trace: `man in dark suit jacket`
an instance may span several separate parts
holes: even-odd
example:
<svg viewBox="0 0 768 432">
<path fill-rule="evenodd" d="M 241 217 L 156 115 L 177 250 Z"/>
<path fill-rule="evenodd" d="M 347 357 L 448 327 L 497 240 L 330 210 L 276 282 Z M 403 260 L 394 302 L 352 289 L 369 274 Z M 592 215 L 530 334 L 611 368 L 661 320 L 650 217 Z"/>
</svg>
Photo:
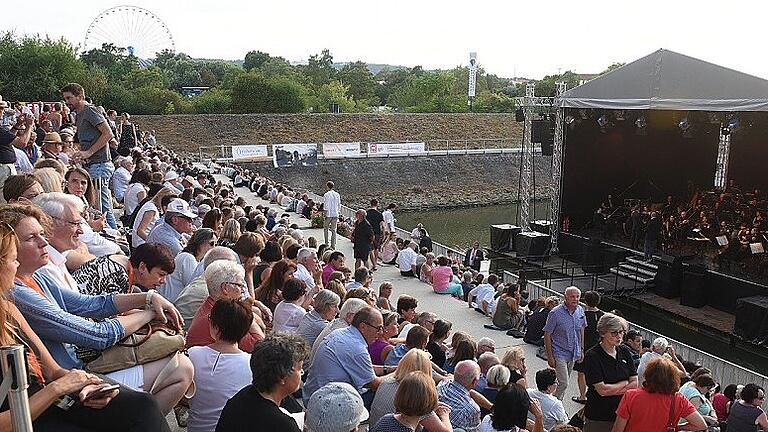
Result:
<svg viewBox="0 0 768 432">
<path fill-rule="evenodd" d="M 646 261 L 650 261 L 652 258 L 655 251 L 662 224 L 657 212 L 651 212 L 651 217 L 647 225 L 644 247 L 644 255 Z"/>
<path fill-rule="evenodd" d="M 473 244 L 472 248 L 465 253 L 464 265 L 478 271 L 480 270 L 480 264 L 484 259 L 484 254 L 483 250 L 479 246 L 479 242 L 475 241 Z"/>
</svg>

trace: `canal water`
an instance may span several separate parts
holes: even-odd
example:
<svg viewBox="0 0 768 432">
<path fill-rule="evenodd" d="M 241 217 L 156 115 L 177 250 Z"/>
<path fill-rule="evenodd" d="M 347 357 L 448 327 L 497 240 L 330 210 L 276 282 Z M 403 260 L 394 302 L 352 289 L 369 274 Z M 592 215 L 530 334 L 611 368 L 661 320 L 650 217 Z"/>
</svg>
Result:
<svg viewBox="0 0 768 432">
<path fill-rule="evenodd" d="M 518 224 L 518 203 L 465 208 L 427 210 L 414 212 L 396 212 L 397 227 L 411 231 L 418 223 L 422 223 L 434 241 L 461 250 L 467 249 L 477 239 L 485 248 L 490 245 L 489 226 L 495 224 Z M 550 201 L 536 201 L 535 212 L 531 210 L 531 219 L 548 219 Z"/>
</svg>

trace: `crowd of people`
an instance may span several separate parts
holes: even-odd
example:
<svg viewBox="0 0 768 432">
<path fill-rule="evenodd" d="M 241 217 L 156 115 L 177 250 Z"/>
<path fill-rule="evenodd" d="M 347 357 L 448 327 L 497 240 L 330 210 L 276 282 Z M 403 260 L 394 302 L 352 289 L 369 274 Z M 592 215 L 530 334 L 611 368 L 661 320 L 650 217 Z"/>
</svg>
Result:
<svg viewBox="0 0 768 432">
<path fill-rule="evenodd" d="M 621 233 L 629 242 L 633 249 L 644 250 L 648 259 L 657 249 L 674 254 L 694 254 L 707 257 L 709 262 L 723 269 L 745 272 L 764 279 L 767 275 L 768 263 L 765 252 L 768 247 L 768 222 L 765 218 L 768 211 L 768 196 L 759 189 L 745 190 L 731 179 L 724 190 L 694 190 L 686 197 L 667 196 L 663 203 L 633 202 L 630 206 L 616 201 L 609 195 L 596 212 L 595 221 L 609 236 L 616 232 Z"/>
<path fill-rule="evenodd" d="M 426 430 L 434 431 L 603 431 L 698 430 L 723 425 L 736 432 L 768 427 L 762 404 L 765 390 L 753 384 L 719 389 L 709 370 L 684 364 L 662 338 L 647 347 L 621 316 L 600 312 L 597 293 L 584 293 L 585 309 L 578 288 L 568 288 L 563 303 L 556 297 L 527 300 L 525 275 L 515 284 L 503 284 L 497 276 L 479 273 L 484 254 L 478 243 L 461 256 L 434 256 L 428 232 L 420 226 L 402 240 L 395 232 L 394 204 L 380 211 L 375 200 L 348 222 L 341 218 L 341 196 L 329 181 L 322 201 L 237 166 L 198 166 L 159 144 L 155 136 L 123 116 L 90 103 L 82 86 L 70 84 L 62 88 L 62 100 L 35 110 L 21 108 L 0 132 L 0 292 L 0 345 L 20 344 L 25 347 L 30 409 L 35 431 L 88 431 L 93 430 L 166 431 L 170 412 L 188 431 L 270 431 L 351 432 L 365 427 L 374 432 Z M 399 279 L 372 286 L 378 266 L 397 266 L 401 276 L 421 279 L 433 292 L 456 298 L 491 318 L 488 325 L 541 347 L 550 367 L 529 372 L 521 346 L 496 354 L 496 341 L 452 330 L 453 324 L 438 311 L 419 310 L 416 297 L 395 294 Z M 577 369 L 583 411 L 567 413 L 562 402 L 572 370 Z M 300 229 L 299 218 L 322 219 L 324 243 Z M 12 430 L 7 400 L 0 407 L 0 430 Z M 346 256 L 340 249 L 338 232 L 352 240 L 353 257 Z M 263 202 L 256 206 L 234 190 L 242 185 Z M 218 171 L 233 179 L 232 184 L 215 180 Z M 33 135 L 38 127 L 46 131 L 40 144 Z"/>
</svg>

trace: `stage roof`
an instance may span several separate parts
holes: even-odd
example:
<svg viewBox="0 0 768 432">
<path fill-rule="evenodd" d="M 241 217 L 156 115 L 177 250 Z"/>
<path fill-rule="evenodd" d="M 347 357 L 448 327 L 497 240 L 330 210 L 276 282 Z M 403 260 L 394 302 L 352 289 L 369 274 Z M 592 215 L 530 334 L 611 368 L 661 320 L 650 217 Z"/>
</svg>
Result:
<svg viewBox="0 0 768 432">
<path fill-rule="evenodd" d="M 660 49 L 644 57 L 565 92 L 558 105 L 567 108 L 596 108 L 621 110 L 628 109 L 725 111 L 768 111 L 768 80 L 760 78 L 664 49 Z"/>
</svg>

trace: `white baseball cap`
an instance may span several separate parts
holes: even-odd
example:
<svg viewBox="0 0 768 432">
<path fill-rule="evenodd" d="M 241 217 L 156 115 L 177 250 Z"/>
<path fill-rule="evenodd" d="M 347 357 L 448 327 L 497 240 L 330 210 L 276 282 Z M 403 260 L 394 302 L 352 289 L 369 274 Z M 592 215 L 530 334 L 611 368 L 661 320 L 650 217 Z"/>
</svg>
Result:
<svg viewBox="0 0 768 432">
<path fill-rule="evenodd" d="M 169 171 L 165 174 L 164 179 L 165 181 L 169 181 L 171 180 L 178 179 L 179 177 L 179 175 L 174 171 Z"/>
<path fill-rule="evenodd" d="M 180 198 L 176 198 L 171 201 L 168 205 L 166 211 L 170 213 L 176 213 L 189 218 L 192 219 L 196 218 L 198 215 L 194 212 L 192 212 L 188 203 Z"/>
</svg>

